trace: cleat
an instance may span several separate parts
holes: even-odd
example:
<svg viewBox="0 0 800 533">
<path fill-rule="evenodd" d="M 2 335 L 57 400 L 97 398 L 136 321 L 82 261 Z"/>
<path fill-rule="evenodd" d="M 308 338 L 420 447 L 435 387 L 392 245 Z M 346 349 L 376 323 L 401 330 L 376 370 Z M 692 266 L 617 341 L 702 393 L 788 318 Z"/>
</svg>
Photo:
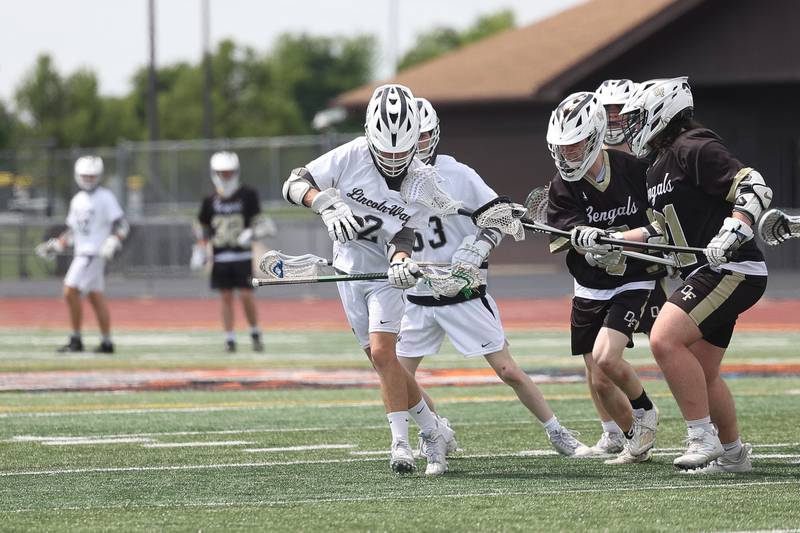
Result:
<svg viewBox="0 0 800 533">
<path fill-rule="evenodd" d="M 676 458 L 672 463 L 676 468 L 684 470 L 691 470 L 707 466 L 707 465 L 724 454 L 724 449 L 717 435 L 716 427 L 710 432 L 698 427 L 689 429 L 686 441 L 688 445 L 684 454 Z"/>
<path fill-rule="evenodd" d="M 548 439 L 555 450 L 560 454 L 564 456 L 576 456 L 576 452 L 586 453 L 583 450 L 587 447 L 574 437 L 579 434 L 562 426 L 560 429 L 551 433 L 548 433 Z"/>
<path fill-rule="evenodd" d="M 225 342 L 225 348 L 226 352 L 231 353 L 235 353 L 236 351 L 236 345 L 235 341 L 231 340 L 229 340 Z"/>
<path fill-rule="evenodd" d="M 58 348 L 57 352 L 61 353 L 82 352 L 84 351 L 84 348 L 81 337 L 72 336 L 67 344 Z"/>
<path fill-rule="evenodd" d="M 100 353 L 113 354 L 115 350 L 114 345 L 111 341 L 102 341 L 101 344 L 94 349 L 94 353 Z"/>
<path fill-rule="evenodd" d="M 576 449 L 575 457 L 588 457 L 604 455 L 615 455 L 620 453 L 624 450 L 625 438 L 621 432 L 603 432 L 597 443 L 593 446 L 580 448 Z"/>
<path fill-rule="evenodd" d="M 439 426 L 442 431 L 444 437 L 446 442 L 447 446 L 446 454 L 449 455 L 454 452 L 458 450 L 458 444 L 455 437 L 455 431 L 451 427 L 447 418 L 437 416 L 436 414 Z"/>
<path fill-rule="evenodd" d="M 753 469 L 750 455 L 753 447 L 748 443 L 745 443 L 736 453 L 730 454 L 726 452 L 715 460 L 711 461 L 707 466 L 691 470 L 682 470 L 681 473 L 686 474 L 708 474 L 731 473 L 742 473 L 751 472 Z"/>
<path fill-rule="evenodd" d="M 261 339 L 261 335 L 257 333 L 251 334 L 252 344 L 252 350 L 255 352 L 264 352 L 264 345 Z"/>
<path fill-rule="evenodd" d="M 391 452 L 390 466 L 393 471 L 398 474 L 403 474 L 412 473 L 416 467 L 414 458 L 408 442 L 398 439 L 392 443 Z"/>
<path fill-rule="evenodd" d="M 644 410 L 642 414 L 638 416 L 634 413 L 632 430 L 633 436 L 628 441 L 628 445 L 630 449 L 630 453 L 635 456 L 641 455 L 653 448 L 656 441 L 656 433 L 659 422 L 659 411 L 654 405 L 652 409 Z"/>
<path fill-rule="evenodd" d="M 604 464 L 615 465 L 636 464 L 650 461 L 652 457 L 652 450 L 648 450 L 642 454 L 638 455 L 633 455 L 630 451 L 629 447 L 626 443 L 623 448 L 622 452 L 615 458 L 604 461 Z"/>
<path fill-rule="evenodd" d="M 422 451 L 427 460 L 426 475 L 440 475 L 448 471 L 448 466 L 446 458 L 447 448 L 447 440 L 445 433 L 448 429 L 451 434 L 451 429 L 447 428 L 442 425 L 435 428 L 427 432 L 420 431 L 419 436 L 422 442 Z"/>
</svg>

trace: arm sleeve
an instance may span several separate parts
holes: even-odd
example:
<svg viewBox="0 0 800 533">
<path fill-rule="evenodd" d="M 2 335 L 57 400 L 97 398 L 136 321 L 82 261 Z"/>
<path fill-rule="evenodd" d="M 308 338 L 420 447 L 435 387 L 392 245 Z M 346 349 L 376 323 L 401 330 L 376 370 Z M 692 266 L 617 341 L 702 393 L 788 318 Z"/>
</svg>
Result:
<svg viewBox="0 0 800 533">
<path fill-rule="evenodd" d="M 250 192 L 247 197 L 247 206 L 245 220 L 245 228 L 250 228 L 255 217 L 261 213 L 260 202 L 258 192 L 254 189 L 250 189 Z"/>
<path fill-rule="evenodd" d="M 200 224 L 207 227 L 211 225 L 211 220 L 213 215 L 211 211 L 211 206 L 209 198 L 205 198 L 201 206 L 200 211 L 198 215 L 198 220 Z"/>
<path fill-rule="evenodd" d="M 556 177 L 551 183 L 548 200 L 547 217 L 547 224 L 556 228 L 567 231 L 579 225 L 589 225 L 586 216 L 584 207 L 575 198 L 568 187 Z M 557 253 L 570 248 L 569 238 L 550 234 L 550 253 Z"/>
</svg>

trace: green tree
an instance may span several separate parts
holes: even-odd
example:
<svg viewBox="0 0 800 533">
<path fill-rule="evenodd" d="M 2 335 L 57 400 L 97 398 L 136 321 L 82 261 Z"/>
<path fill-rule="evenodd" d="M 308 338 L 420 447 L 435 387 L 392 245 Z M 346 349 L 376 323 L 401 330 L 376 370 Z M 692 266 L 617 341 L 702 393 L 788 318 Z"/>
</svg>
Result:
<svg viewBox="0 0 800 533">
<path fill-rule="evenodd" d="M 17 127 L 16 118 L 6 107 L 1 101 L 0 104 L 0 149 L 10 148 L 15 142 L 16 131 Z"/>
<path fill-rule="evenodd" d="M 494 34 L 515 27 L 515 21 L 513 12 L 509 10 L 504 10 L 496 13 L 478 18 L 474 24 L 462 32 L 449 28 L 439 27 L 418 36 L 415 46 L 404 54 L 398 63 L 397 70 L 402 70 L 414 65 L 430 60 L 449 51 L 477 41 Z"/>
<path fill-rule="evenodd" d="M 59 144 L 63 141 L 61 127 L 64 111 L 64 86 L 62 78 L 56 70 L 49 55 L 42 55 L 37 58 L 35 66 L 23 80 L 15 95 L 16 105 L 18 115 L 23 122 L 27 124 L 30 134 L 41 140 L 53 140 Z"/>
</svg>

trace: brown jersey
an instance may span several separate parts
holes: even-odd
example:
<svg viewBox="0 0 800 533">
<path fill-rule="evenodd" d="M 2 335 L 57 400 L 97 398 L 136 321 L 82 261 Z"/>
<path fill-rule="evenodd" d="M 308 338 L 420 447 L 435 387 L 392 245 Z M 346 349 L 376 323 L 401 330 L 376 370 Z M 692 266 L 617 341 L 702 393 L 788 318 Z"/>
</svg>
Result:
<svg viewBox="0 0 800 533">
<path fill-rule="evenodd" d="M 730 153 L 720 138 L 711 130 L 700 128 L 687 131 L 678 136 L 669 148 L 660 153 L 647 171 L 647 196 L 656 218 L 669 235 L 671 244 L 704 248 L 718 232 L 725 218 L 731 216 L 737 186 L 749 170 Z M 680 274 L 684 277 L 707 262 L 705 254 L 677 254 L 682 266 Z M 763 262 L 764 257 L 752 239 L 739 248 L 735 261 L 752 261 Z"/>
<path fill-rule="evenodd" d="M 565 231 L 580 225 L 620 231 L 646 226 L 649 222 L 647 215 L 648 207 L 645 184 L 647 164 L 626 153 L 616 150 L 605 150 L 603 154 L 604 160 L 604 180 L 599 183 L 587 176 L 576 182 L 564 181 L 557 175 L 551 180 L 547 213 L 547 224 Z M 623 256 L 623 262 L 617 267 L 607 270 L 589 265 L 582 255 L 571 249 L 568 238 L 552 236 L 550 246 L 551 254 L 568 249 L 566 260 L 568 270 L 580 285 L 594 289 L 612 289 L 631 282 L 657 279 L 665 275 L 664 267 Z"/>
</svg>

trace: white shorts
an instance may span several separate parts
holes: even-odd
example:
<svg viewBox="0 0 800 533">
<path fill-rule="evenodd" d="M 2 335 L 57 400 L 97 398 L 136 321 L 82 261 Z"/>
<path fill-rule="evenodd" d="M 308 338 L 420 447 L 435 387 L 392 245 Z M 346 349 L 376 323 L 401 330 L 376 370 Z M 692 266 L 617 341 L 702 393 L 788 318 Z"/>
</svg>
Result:
<svg viewBox="0 0 800 533">
<path fill-rule="evenodd" d="M 338 282 L 337 286 L 347 319 L 361 347 L 365 349 L 369 347 L 369 332 L 380 332 L 399 333 L 404 307 L 404 302 L 401 290 L 393 287 L 384 281 L 360 281 L 356 282 Z"/>
<path fill-rule="evenodd" d="M 75 256 L 68 270 L 64 279 L 64 285 L 77 289 L 84 293 L 89 292 L 102 292 L 104 289 L 104 275 L 105 259 L 99 256 Z"/>
<path fill-rule="evenodd" d="M 507 344 L 497 305 L 489 294 L 482 298 L 478 298 L 455 304 L 440 306 L 423 306 L 407 302 L 401 325 L 401 330 L 397 347 L 397 355 L 403 357 L 421 357 L 438 353 L 446 334 L 457 350 L 466 357 L 487 355 L 502 350 Z"/>
</svg>

